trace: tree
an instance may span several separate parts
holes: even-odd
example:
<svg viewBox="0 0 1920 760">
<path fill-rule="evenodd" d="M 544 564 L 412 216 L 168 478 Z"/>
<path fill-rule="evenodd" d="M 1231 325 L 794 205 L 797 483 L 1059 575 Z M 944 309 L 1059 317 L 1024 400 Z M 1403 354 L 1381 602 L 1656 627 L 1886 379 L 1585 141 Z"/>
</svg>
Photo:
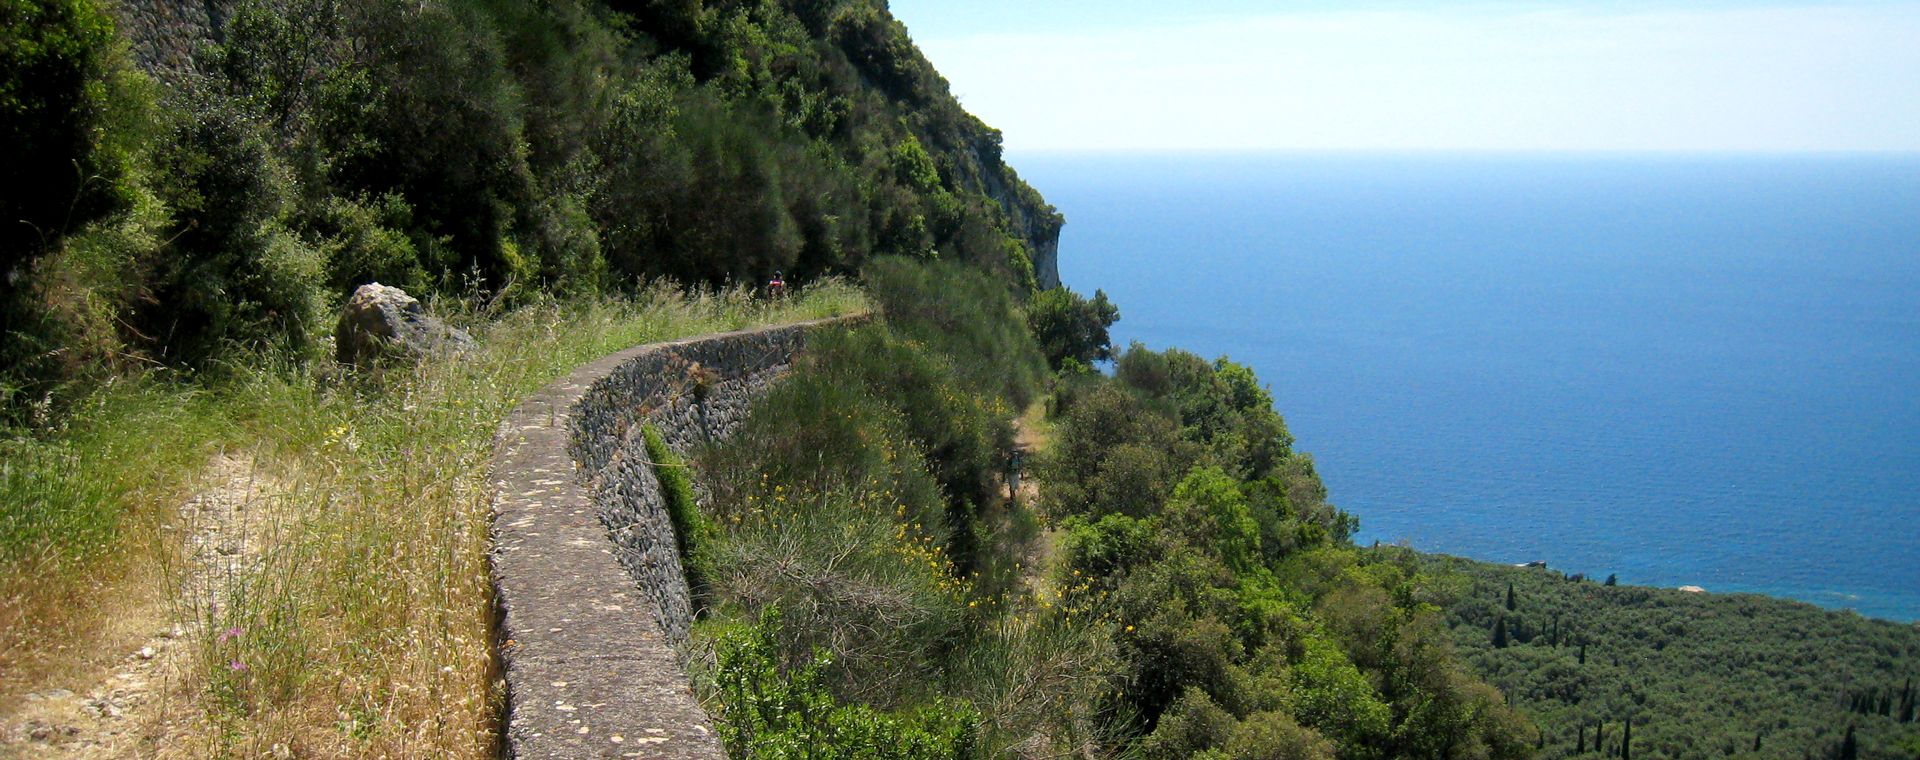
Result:
<svg viewBox="0 0 1920 760">
<path fill-rule="evenodd" d="M 113 23 L 90 3 L 77 0 L 14 0 L 0 5 L 0 93 L 0 163 L 8 166 L 8 179 L 0 189 L 0 290 L 23 278 L 22 266 L 45 250 L 66 230 L 106 213 L 125 199 L 114 197 L 117 167 L 111 154 L 100 153 L 95 135 L 105 107 L 97 82 L 114 39 Z"/>
<path fill-rule="evenodd" d="M 1028 321 L 1030 328 L 1052 367 L 1059 369 L 1068 358 L 1084 363 L 1113 358 L 1108 328 L 1120 318 L 1118 308 L 1098 289 L 1091 301 L 1062 286 L 1038 293 L 1029 308 Z"/>
<path fill-rule="evenodd" d="M 1515 593 L 1513 584 L 1509 582 L 1506 593 L 1505 606 L 1508 611 L 1515 611 Z"/>
<path fill-rule="evenodd" d="M 1605 586 L 1612 587 L 1617 585 L 1617 574 L 1609 574 L 1604 583 Z"/>
<path fill-rule="evenodd" d="M 1854 724 L 1849 724 L 1848 728 L 1836 755 L 1838 760 L 1857 760 L 1858 750 Z"/>
<path fill-rule="evenodd" d="M 1631 719 L 1624 722 L 1622 739 L 1621 760 L 1631 760 Z"/>
<path fill-rule="evenodd" d="M 1506 648 L 1509 643 L 1509 635 L 1506 620 L 1504 616 L 1497 620 L 1493 633 L 1493 646 L 1496 648 Z"/>
</svg>

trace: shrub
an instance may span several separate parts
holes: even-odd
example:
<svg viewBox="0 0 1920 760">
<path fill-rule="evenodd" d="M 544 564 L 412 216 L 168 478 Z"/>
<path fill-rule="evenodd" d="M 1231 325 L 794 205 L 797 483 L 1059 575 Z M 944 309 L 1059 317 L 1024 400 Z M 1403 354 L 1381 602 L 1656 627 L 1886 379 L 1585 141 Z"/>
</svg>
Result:
<svg viewBox="0 0 1920 760">
<path fill-rule="evenodd" d="M 0 189 L 0 293 L 4 296 L 25 274 L 26 264 L 51 248 L 62 234 L 125 205 L 124 190 L 117 180 L 124 169 L 110 152 L 103 152 L 97 135 L 107 103 L 102 81 L 115 34 L 110 19 L 87 0 L 6 0 L 0 3 L 0 104 L 0 164 L 8 167 L 8 179 Z"/>
<path fill-rule="evenodd" d="M 1187 468 L 1192 456 L 1191 448 L 1180 441 L 1176 424 L 1118 385 L 1103 383 L 1076 394 L 1071 406 L 1060 416 L 1053 448 L 1037 459 L 1038 477 L 1048 486 L 1042 493 L 1042 504 L 1055 519 L 1077 514 L 1098 516 L 1116 512 L 1142 518 L 1159 510 L 1172 490 L 1176 476 Z"/>
<path fill-rule="evenodd" d="M 1058 370 L 1068 358 L 1084 363 L 1113 358 L 1108 329 L 1119 317 L 1119 310 L 1100 290 L 1089 300 L 1062 286 L 1038 293 L 1029 308 L 1027 319 L 1032 332 L 1051 366 Z"/>
<path fill-rule="evenodd" d="M 777 606 L 791 623 L 782 635 L 779 650 L 783 663 L 796 668 L 820 649 L 833 659 L 827 671 L 837 694 L 879 704 L 893 704 L 921 693 L 937 671 L 941 654 L 954 644 L 964 623 L 964 584 L 954 577 L 943 552 L 913 524 L 901 522 L 883 498 L 860 499 L 846 494 L 783 498 L 783 493 L 765 502 L 754 501 L 745 517 L 725 525 L 724 538 L 714 543 L 709 584 L 714 598 L 749 615 Z"/>
<path fill-rule="evenodd" d="M 285 223 L 292 192 L 288 170 L 276 157 L 261 126 L 231 102 L 196 93 L 189 96 L 159 158 L 164 177 L 159 191 L 174 212 L 174 233 L 154 257 L 148 297 L 135 313 L 135 327 L 153 353 L 170 363 L 204 368 L 232 349 L 302 353 L 313 345 L 323 308 L 321 253 L 294 234 Z"/>
<path fill-rule="evenodd" d="M 1045 375 L 1044 359 L 1022 321 L 1008 285 L 956 264 L 889 258 L 872 261 L 862 272 L 865 283 L 893 330 L 950 359 L 962 383 L 976 392 L 1004 398 L 1012 409 L 1024 408 L 1038 395 Z"/>
<path fill-rule="evenodd" d="M 399 194 L 390 193 L 374 198 L 355 199 L 331 198 L 322 203 L 316 218 L 309 224 L 322 239 L 321 247 L 327 252 L 327 287 L 336 297 L 345 298 L 361 285 L 378 282 L 419 294 L 427 290 L 430 279 L 418 248 L 406 232 L 413 228 L 411 206 Z M 444 271 L 444 262 L 435 262 L 433 270 Z M 430 243 L 427 248 L 430 255 L 437 248 Z"/>
<path fill-rule="evenodd" d="M 897 412 L 905 424 L 905 431 L 926 455 L 947 495 L 956 501 L 978 503 L 988 498 L 1004 457 L 1012 446 L 1011 409 L 997 399 L 984 398 L 960 384 L 951 360 L 900 340 L 885 326 L 872 326 L 820 337 L 809 344 L 806 366 L 862 388 Z"/>
<path fill-rule="evenodd" d="M 707 676 L 717 704 L 716 727 L 731 756 L 745 758 L 832 760 L 958 760 L 974 757 L 978 716 L 967 704 L 938 700 L 919 708 L 892 714 L 862 705 L 842 703 L 826 688 L 823 674 L 833 661 L 821 653 L 796 666 L 786 666 L 779 655 L 785 626 L 778 610 L 769 608 L 754 624 L 736 624 L 720 632 L 715 648 L 715 662 Z"/>
<path fill-rule="evenodd" d="M 1335 746 L 1313 730 L 1300 725 L 1284 712 L 1270 711 L 1250 715 L 1235 726 L 1231 738 L 1226 743 L 1226 755 L 1233 760 L 1333 760 L 1336 756 Z"/>
<path fill-rule="evenodd" d="M 1220 707 L 1202 690 L 1189 685 L 1161 717 L 1153 732 L 1136 745 L 1143 756 L 1164 758 L 1187 757 L 1200 752 L 1221 747 L 1234 735 L 1236 722 L 1233 715 Z"/>
</svg>

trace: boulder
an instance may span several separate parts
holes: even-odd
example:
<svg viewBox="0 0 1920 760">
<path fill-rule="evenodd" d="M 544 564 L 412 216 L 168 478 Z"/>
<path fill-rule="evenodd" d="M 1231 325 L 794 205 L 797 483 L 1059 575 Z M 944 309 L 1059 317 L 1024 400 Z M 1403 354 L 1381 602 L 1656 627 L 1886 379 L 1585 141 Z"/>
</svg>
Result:
<svg viewBox="0 0 1920 760">
<path fill-rule="evenodd" d="M 367 365 L 385 358 L 400 356 L 417 359 L 445 351 L 462 352 L 474 345 L 470 335 L 429 315 L 418 301 L 399 288 L 382 285 L 376 282 L 359 287 L 348 300 L 336 328 L 336 358 L 341 364 Z"/>
</svg>

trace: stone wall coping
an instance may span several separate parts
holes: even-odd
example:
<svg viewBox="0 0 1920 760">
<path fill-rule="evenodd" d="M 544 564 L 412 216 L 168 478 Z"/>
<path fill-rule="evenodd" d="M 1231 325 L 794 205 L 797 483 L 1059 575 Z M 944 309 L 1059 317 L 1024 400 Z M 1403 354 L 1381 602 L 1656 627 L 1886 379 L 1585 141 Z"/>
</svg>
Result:
<svg viewBox="0 0 1920 760">
<path fill-rule="evenodd" d="M 859 314 L 686 338 L 632 347 L 585 364 L 525 399 L 499 425 L 491 471 L 494 519 L 490 560 L 498 620 L 498 652 L 507 689 L 503 747 L 507 756 L 521 758 L 725 758 L 724 749 L 697 700 L 674 647 L 648 605 L 655 592 L 640 587 L 619 560 L 594 498 L 593 473 L 578 464 L 570 447 L 582 400 L 623 367 L 657 353 L 785 331 L 804 331 L 866 319 Z M 615 399 L 632 397 L 614 393 L 595 395 Z"/>
</svg>

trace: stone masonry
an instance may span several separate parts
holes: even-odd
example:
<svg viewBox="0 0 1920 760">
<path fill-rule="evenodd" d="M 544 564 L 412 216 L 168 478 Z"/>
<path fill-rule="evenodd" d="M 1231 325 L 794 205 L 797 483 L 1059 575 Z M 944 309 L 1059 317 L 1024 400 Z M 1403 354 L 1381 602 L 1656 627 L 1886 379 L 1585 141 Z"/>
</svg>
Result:
<svg viewBox="0 0 1920 760">
<path fill-rule="evenodd" d="M 515 758 L 725 758 L 724 750 L 693 693 L 674 646 L 686 638 L 693 612 L 672 526 L 640 432 L 646 424 L 658 428 L 669 447 L 682 454 L 731 433 L 743 419 L 750 403 L 784 373 L 810 330 L 860 319 L 852 316 L 636 347 L 591 362 L 528 398 L 501 423 L 493 465 L 495 493 L 492 567 L 500 616 L 500 652 L 507 685 L 506 753 Z"/>
</svg>

